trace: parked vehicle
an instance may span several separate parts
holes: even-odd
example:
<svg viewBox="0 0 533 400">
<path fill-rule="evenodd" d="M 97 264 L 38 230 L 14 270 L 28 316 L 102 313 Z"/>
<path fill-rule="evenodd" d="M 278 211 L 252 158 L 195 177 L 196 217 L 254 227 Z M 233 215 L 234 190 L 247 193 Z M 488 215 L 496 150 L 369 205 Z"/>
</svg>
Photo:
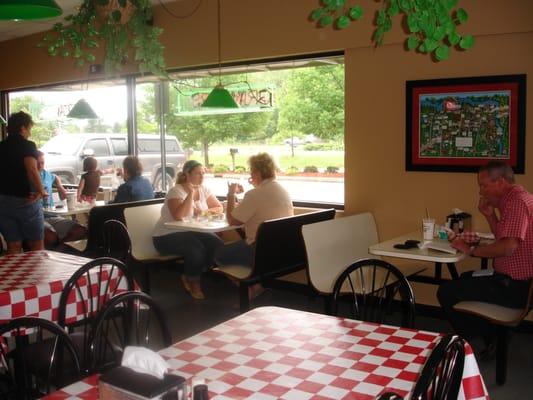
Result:
<svg viewBox="0 0 533 400">
<path fill-rule="evenodd" d="M 43 145 L 41 149 L 45 154 L 46 164 L 45 168 L 61 177 L 63 183 L 77 184 L 83 171 L 83 158 L 90 156 L 95 157 L 98 162 L 98 169 L 121 168 L 123 160 L 128 154 L 127 138 L 125 134 L 88 133 L 86 134 L 62 134 L 55 136 Z M 138 134 L 138 155 L 143 167 L 143 175 L 149 179 L 156 191 L 162 190 L 162 175 L 166 173 L 167 187 L 172 185 L 175 176 L 186 160 L 186 156 L 175 136 L 166 136 L 165 145 L 166 165 L 163 169 L 161 162 L 161 145 L 159 136 L 146 134 Z"/>
</svg>

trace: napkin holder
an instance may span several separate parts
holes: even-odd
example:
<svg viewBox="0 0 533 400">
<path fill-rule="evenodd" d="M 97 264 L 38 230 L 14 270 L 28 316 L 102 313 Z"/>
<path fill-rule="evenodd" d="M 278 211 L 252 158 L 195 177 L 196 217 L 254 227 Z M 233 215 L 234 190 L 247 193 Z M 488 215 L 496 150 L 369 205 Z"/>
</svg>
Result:
<svg viewBox="0 0 533 400">
<path fill-rule="evenodd" d="M 109 371 L 100 376 L 99 383 L 99 400 L 183 400 L 187 399 L 187 391 L 186 382 L 183 377 L 176 375 L 166 374 L 163 379 L 159 379 L 151 375 L 143 373 L 138 373 L 127 367 L 120 366 Z"/>
</svg>

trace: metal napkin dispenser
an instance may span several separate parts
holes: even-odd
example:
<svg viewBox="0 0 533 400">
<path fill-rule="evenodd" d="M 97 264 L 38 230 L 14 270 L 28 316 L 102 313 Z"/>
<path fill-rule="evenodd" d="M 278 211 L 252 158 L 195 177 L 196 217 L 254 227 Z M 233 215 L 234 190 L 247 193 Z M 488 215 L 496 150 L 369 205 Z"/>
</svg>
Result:
<svg viewBox="0 0 533 400">
<path fill-rule="evenodd" d="M 466 230 L 471 230 L 471 214 L 464 212 L 459 212 L 461 213 L 456 213 L 448 215 L 446 220 L 446 224 L 448 228 L 453 230 L 456 233 L 461 233 Z"/>
</svg>

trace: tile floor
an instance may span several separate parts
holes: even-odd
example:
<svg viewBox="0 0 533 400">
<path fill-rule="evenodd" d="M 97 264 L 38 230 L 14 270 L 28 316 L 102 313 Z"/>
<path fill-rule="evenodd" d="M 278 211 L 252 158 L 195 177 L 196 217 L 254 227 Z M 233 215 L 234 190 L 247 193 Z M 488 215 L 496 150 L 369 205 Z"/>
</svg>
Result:
<svg viewBox="0 0 533 400">
<path fill-rule="evenodd" d="M 202 301 L 195 301 L 187 294 L 181 286 L 178 273 L 167 267 L 156 271 L 151 275 L 152 281 L 152 295 L 163 308 L 167 315 L 170 323 L 173 341 L 175 342 L 200 332 L 239 314 L 237 287 L 222 276 L 211 274 L 205 275 L 203 283 L 206 300 Z M 479 366 L 492 399 L 523 399 L 530 398 L 533 387 L 533 334 L 515 333 L 512 338 L 510 348 L 507 383 L 501 387 L 495 384 L 495 362 L 479 362 Z M 252 303 L 252 307 L 268 305 L 273 305 L 320 313 L 323 312 L 323 304 L 320 298 L 279 290 L 268 290 L 260 296 Z M 444 332 L 450 332 L 451 329 L 447 322 L 440 319 L 425 317 L 416 317 L 416 327 L 420 329 Z M 474 348 L 478 347 L 480 343 L 473 343 Z"/>
</svg>

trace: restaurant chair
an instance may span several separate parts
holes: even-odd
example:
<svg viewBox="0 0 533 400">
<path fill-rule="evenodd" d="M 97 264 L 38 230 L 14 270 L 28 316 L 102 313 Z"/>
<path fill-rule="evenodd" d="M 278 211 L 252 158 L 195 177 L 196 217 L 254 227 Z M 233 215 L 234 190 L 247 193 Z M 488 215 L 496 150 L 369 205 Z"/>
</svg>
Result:
<svg viewBox="0 0 533 400">
<path fill-rule="evenodd" d="M 83 373 L 87 374 L 91 371 L 89 358 L 90 352 L 90 335 L 95 318 L 109 300 L 119 293 L 134 290 L 134 280 L 127 266 L 118 260 L 107 257 L 102 257 L 89 262 L 77 270 L 66 283 L 61 293 L 59 301 L 58 322 L 60 326 L 68 329 L 71 338 L 79 354 Z M 76 308 L 77 317 L 74 321 L 67 319 L 67 310 L 70 306 Z M 74 296 L 77 296 L 74 303 Z"/>
<path fill-rule="evenodd" d="M 462 380 L 465 356 L 465 343 L 463 339 L 455 335 L 445 335 L 439 342 L 432 351 L 423 367 L 412 393 L 411 400 L 428 400 L 432 399 L 447 400 L 454 400 L 458 398 L 460 388 Z"/>
<path fill-rule="evenodd" d="M 130 257 L 131 251 L 131 240 L 127 228 L 121 221 L 114 219 L 105 222 L 103 231 L 104 239 L 104 252 L 106 257 L 111 257 L 126 263 Z"/>
<path fill-rule="evenodd" d="M 391 264 L 379 259 L 364 259 L 354 263 L 344 270 L 335 283 L 333 290 L 333 302 L 332 307 L 333 315 L 347 316 L 354 319 L 371 322 L 382 323 L 388 323 L 394 325 L 398 325 L 395 311 L 400 311 L 401 319 L 399 325 L 403 327 L 414 328 L 415 301 L 412 289 L 404 274 Z"/>
<path fill-rule="evenodd" d="M 156 250 L 153 243 L 152 234 L 156 224 L 161 214 L 161 209 L 164 203 L 156 203 L 147 205 L 125 208 L 124 215 L 127 228 L 131 241 L 131 261 L 136 264 L 141 265 L 144 269 L 144 291 L 150 294 L 150 270 L 155 265 L 159 264 L 180 261 L 184 260 L 181 256 L 173 255 L 168 256 L 162 255 Z"/>
<path fill-rule="evenodd" d="M 100 312 L 96 318 L 90 340 L 91 354 L 91 372 L 101 372 L 121 364 L 122 355 L 126 346 L 139 346 L 157 350 L 170 346 L 172 342 L 166 318 L 161 309 L 150 296 L 142 292 L 124 292 L 113 297 Z"/>
<path fill-rule="evenodd" d="M 308 269 L 308 276 L 311 286 L 324 298 L 326 314 L 331 314 L 331 302 L 334 284 L 346 267 L 357 261 L 371 257 L 379 260 L 380 256 L 371 256 L 368 251 L 369 247 L 379 242 L 377 227 L 373 215 L 369 212 L 334 219 L 303 226 L 302 232 L 305 243 Z M 422 272 L 424 268 L 416 265 L 402 266 L 402 273 L 408 277 Z"/>
<path fill-rule="evenodd" d="M 54 322 L 38 317 L 21 317 L 12 320 L 8 323 L 0 326 L 0 340 L 4 340 L 0 346 L 0 399 L 32 399 L 39 398 L 53 391 L 76 381 L 80 380 L 80 365 L 77 352 L 71 340 L 64 330 Z M 40 346 L 45 341 L 53 344 L 47 347 L 46 363 L 41 365 L 41 369 L 36 370 L 34 362 L 35 358 L 35 348 Z M 73 367 L 67 375 L 63 369 L 63 363 L 68 362 Z"/>
<path fill-rule="evenodd" d="M 496 381 L 498 385 L 502 385 L 506 382 L 509 335 L 511 330 L 519 325 L 529 313 L 533 305 L 533 279 L 530 280 L 528 295 L 525 306 L 519 309 L 512 308 L 490 303 L 475 301 L 463 301 L 456 304 L 453 308 L 457 311 L 470 314 L 488 321 L 496 327 Z"/>
</svg>

